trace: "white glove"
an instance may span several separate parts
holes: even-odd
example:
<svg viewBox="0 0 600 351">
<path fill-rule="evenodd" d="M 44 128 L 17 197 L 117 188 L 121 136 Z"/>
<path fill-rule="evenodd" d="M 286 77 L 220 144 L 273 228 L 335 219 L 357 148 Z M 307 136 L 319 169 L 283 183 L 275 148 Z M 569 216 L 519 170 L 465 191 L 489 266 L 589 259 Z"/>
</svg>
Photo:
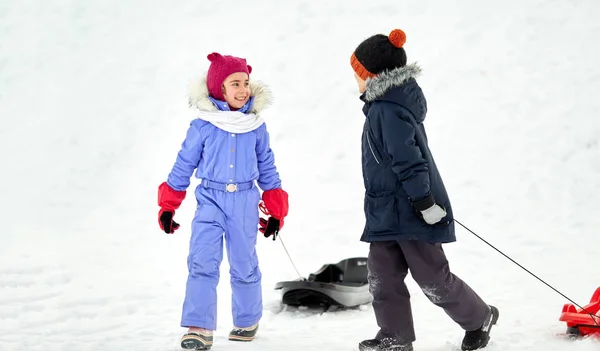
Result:
<svg viewBox="0 0 600 351">
<path fill-rule="evenodd" d="M 432 225 L 438 222 L 447 215 L 446 211 L 441 207 L 439 205 L 435 204 L 435 205 L 421 212 L 425 221 L 426 222 L 430 225 Z"/>
</svg>

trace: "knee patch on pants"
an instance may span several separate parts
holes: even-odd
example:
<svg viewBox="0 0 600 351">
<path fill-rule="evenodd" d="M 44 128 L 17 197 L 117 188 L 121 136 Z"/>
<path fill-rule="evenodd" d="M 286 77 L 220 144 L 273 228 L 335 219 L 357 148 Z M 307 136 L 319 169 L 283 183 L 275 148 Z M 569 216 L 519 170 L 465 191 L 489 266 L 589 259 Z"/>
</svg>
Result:
<svg viewBox="0 0 600 351">
<path fill-rule="evenodd" d="M 216 259 L 207 258 L 200 255 L 191 255 L 188 259 L 188 266 L 189 272 L 192 276 L 196 276 L 219 277 L 219 268 L 220 262 Z"/>
<path fill-rule="evenodd" d="M 250 262 L 237 262 L 232 259 L 231 264 L 230 272 L 232 281 L 247 283 L 253 283 L 259 281 L 261 278 L 261 273 L 258 264 L 253 264 Z"/>
</svg>

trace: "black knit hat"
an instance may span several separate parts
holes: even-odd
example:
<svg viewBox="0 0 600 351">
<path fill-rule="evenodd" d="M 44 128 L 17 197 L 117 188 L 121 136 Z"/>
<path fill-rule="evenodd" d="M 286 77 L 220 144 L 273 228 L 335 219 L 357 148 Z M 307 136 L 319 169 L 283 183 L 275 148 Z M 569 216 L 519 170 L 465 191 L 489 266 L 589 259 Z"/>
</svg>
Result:
<svg viewBox="0 0 600 351">
<path fill-rule="evenodd" d="M 406 35 L 401 29 L 394 29 L 388 36 L 381 34 L 376 34 L 365 40 L 357 47 L 351 57 L 351 65 L 354 71 L 364 80 L 375 76 L 384 71 L 405 66 L 407 62 L 406 52 L 403 47 L 406 40 Z"/>
</svg>

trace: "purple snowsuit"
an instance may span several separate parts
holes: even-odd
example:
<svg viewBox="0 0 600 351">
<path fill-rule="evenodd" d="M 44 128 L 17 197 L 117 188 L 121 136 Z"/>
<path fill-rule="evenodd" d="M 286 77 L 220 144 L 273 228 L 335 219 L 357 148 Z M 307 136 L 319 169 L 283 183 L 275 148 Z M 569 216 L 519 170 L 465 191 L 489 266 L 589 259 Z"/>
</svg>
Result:
<svg viewBox="0 0 600 351">
<path fill-rule="evenodd" d="M 202 180 L 194 192 L 198 203 L 193 221 L 188 260 L 188 277 L 181 321 L 181 327 L 198 327 L 216 331 L 217 321 L 217 287 L 223 255 L 223 236 L 225 239 L 231 279 L 233 320 L 235 327 L 243 328 L 256 324 L 262 317 L 262 301 L 261 276 L 255 247 L 258 234 L 260 192 L 255 183 L 264 191 L 281 187 L 281 182 L 274 161 L 274 155 L 270 148 L 269 135 L 264 123 L 253 130 L 242 133 L 232 133 L 221 129 L 203 119 L 195 119 L 191 123 L 174 165 L 167 179 L 168 185 L 179 191 L 187 189 L 190 184 L 190 178 L 196 169 L 195 176 Z M 190 104 L 203 111 L 227 110 L 224 103 L 210 100 L 204 79 L 190 95 Z M 253 97 L 241 111 L 259 113 L 269 102 L 270 95 L 265 87 L 251 83 Z M 226 191 L 227 184 L 237 184 L 238 190 L 233 192 Z"/>
</svg>

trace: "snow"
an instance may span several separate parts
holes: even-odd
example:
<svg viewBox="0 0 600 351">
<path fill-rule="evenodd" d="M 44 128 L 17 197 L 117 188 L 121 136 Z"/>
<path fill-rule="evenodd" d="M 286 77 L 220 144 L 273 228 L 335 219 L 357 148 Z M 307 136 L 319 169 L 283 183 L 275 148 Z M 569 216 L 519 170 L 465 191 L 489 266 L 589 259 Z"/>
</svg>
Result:
<svg viewBox="0 0 600 351">
<path fill-rule="evenodd" d="M 190 223 L 195 205 L 190 195 L 175 218 L 183 225 L 176 235 L 167 236 L 157 228 L 156 190 L 169 171 L 193 113 L 186 105 L 187 85 L 208 68 L 207 54 L 214 51 L 247 57 L 254 69 L 253 78 L 267 83 L 274 91 L 276 102 L 265 114 L 291 209 L 281 237 L 301 274 L 307 275 L 326 263 L 367 254 L 368 246 L 358 241 L 363 224 L 359 141 L 363 119 L 348 56 L 363 38 L 399 27 L 406 31 L 409 61 L 418 61 L 425 71 L 420 81 L 430 105 L 426 125 L 432 148 L 452 200 L 457 219 L 525 267 L 580 304 L 586 304 L 599 284 L 594 269 L 599 244 L 600 136 L 600 68 L 597 64 L 600 6 L 597 1 L 504 1 L 491 4 L 473 0 L 403 2 L 384 0 L 350 3 L 346 1 L 229 1 L 224 3 L 183 0 L 167 2 L 126 1 L 4 0 L 0 2 L 0 158 L 3 170 L 0 185 L 2 231 L 0 243 L 0 351 L 178 350 L 180 310 L 184 292 Z M 494 329 L 488 350 L 598 350 L 597 340 L 567 341 L 560 337 L 566 326 L 557 319 L 566 300 L 465 230 L 457 227 L 458 242 L 445 247 L 452 269 L 486 300 L 500 308 L 499 324 Z M 262 238 L 258 244 L 264 283 L 265 312 L 257 339 L 250 344 L 234 344 L 225 339 L 231 325 L 228 267 L 224 259 L 219 294 L 219 319 L 214 350 L 355 350 L 359 340 L 372 337 L 377 329 L 371 307 L 320 315 L 304 311 L 278 313 L 279 293 L 273 290 L 274 283 L 298 277 L 280 243 Z M 409 276 L 417 338 L 415 351 L 457 350 L 464 332 L 426 298 Z"/>
</svg>

